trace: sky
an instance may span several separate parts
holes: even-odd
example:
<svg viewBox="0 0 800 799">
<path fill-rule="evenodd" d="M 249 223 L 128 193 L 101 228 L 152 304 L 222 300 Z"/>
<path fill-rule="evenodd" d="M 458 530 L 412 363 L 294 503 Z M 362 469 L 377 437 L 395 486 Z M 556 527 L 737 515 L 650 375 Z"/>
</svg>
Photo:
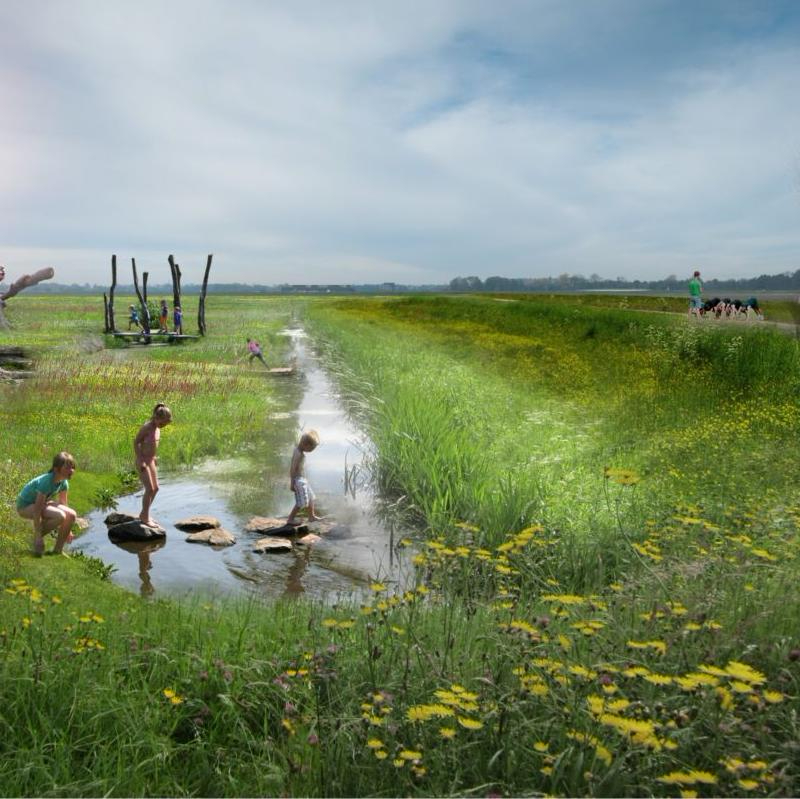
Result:
<svg viewBox="0 0 800 799">
<path fill-rule="evenodd" d="M 800 3 L 795 0 L 478 0 L 250 1 L 0 0 L 0 259 L 10 276 L 53 265 L 58 283 L 109 283 L 111 253 L 119 257 L 121 282 L 129 282 L 131 256 L 154 283 L 169 282 L 168 254 L 175 254 L 186 283 L 201 282 L 207 254 L 214 253 L 211 282 L 444 284 L 457 276 L 540 277 L 564 273 L 649 280 L 700 270 L 706 279 L 800 270 Z"/>
</svg>

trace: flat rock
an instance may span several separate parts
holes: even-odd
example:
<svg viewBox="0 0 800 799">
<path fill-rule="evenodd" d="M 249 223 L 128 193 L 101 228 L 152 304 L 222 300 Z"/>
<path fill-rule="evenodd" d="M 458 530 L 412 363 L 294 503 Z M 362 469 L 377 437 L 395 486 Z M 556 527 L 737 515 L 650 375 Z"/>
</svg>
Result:
<svg viewBox="0 0 800 799">
<path fill-rule="evenodd" d="M 312 546 L 322 540 L 321 536 L 310 533 L 300 538 L 295 542 L 295 546 L 302 547 Z"/>
<path fill-rule="evenodd" d="M 255 533 L 273 535 L 302 535 L 308 532 L 309 528 L 305 523 L 297 526 L 287 525 L 285 518 L 263 517 L 253 517 L 245 526 L 245 531 Z"/>
<path fill-rule="evenodd" d="M 269 537 L 258 540 L 253 546 L 253 552 L 261 554 L 273 554 L 286 553 L 291 551 L 293 547 L 292 541 L 286 538 Z"/>
<path fill-rule="evenodd" d="M 186 541 L 192 543 L 207 543 L 212 546 L 226 546 L 233 545 L 236 540 L 235 536 L 228 531 L 220 527 L 202 529 L 187 536 Z"/>
<path fill-rule="evenodd" d="M 166 532 L 161 528 L 157 529 L 153 527 L 147 526 L 138 520 L 132 520 L 109 526 L 108 534 L 111 539 L 115 541 L 149 541 L 153 539 L 162 538 L 166 538 Z"/>
<path fill-rule="evenodd" d="M 291 367 L 273 367 L 268 370 L 269 374 L 278 376 L 289 375 L 293 374 L 295 370 Z"/>
<path fill-rule="evenodd" d="M 215 517 L 207 515 L 195 515 L 174 523 L 178 529 L 189 532 L 201 531 L 213 528 L 221 528 L 221 521 Z"/>
</svg>

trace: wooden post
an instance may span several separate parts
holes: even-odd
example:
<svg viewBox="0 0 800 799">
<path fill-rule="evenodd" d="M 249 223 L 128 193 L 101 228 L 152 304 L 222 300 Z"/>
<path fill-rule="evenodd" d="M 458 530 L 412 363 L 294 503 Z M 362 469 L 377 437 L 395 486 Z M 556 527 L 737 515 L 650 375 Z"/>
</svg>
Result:
<svg viewBox="0 0 800 799">
<path fill-rule="evenodd" d="M 142 310 L 142 321 L 145 343 L 150 343 L 150 324 L 149 311 L 146 302 L 145 302 L 139 287 L 137 271 L 134 257 L 132 260 L 132 266 L 134 285 L 135 291 L 140 303 Z"/>
<path fill-rule="evenodd" d="M 168 261 L 170 266 L 173 288 L 173 306 L 181 306 L 181 285 L 180 287 L 181 274 L 179 266 L 175 263 L 173 255 L 169 254 Z"/>
<path fill-rule="evenodd" d="M 109 332 L 116 332 L 116 327 L 114 315 L 114 295 L 117 279 L 117 271 L 116 256 L 115 253 L 112 257 L 112 263 L 111 267 L 112 273 L 112 281 L 109 293 L 109 311 L 108 316 Z"/>
<path fill-rule="evenodd" d="M 104 333 L 109 334 L 111 331 L 109 325 L 109 308 L 107 295 L 104 291 L 103 295 L 104 307 Z"/>
<path fill-rule="evenodd" d="M 198 328 L 201 336 L 205 336 L 206 332 L 205 317 L 205 301 L 210 270 L 212 262 L 213 254 L 208 254 L 207 263 L 204 275 L 199 302 L 198 313 Z"/>
<path fill-rule="evenodd" d="M 143 296 L 144 304 L 147 305 L 148 301 L 147 291 L 147 287 L 149 272 L 146 271 L 142 273 L 143 283 Z"/>
</svg>

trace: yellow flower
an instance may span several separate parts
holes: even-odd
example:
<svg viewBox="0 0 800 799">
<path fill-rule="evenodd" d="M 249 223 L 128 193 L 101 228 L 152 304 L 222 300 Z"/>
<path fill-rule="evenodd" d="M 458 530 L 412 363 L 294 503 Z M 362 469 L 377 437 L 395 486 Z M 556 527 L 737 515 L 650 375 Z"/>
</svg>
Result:
<svg viewBox="0 0 800 799">
<path fill-rule="evenodd" d="M 176 692 L 171 689 L 167 688 L 163 690 L 163 695 L 168 699 L 170 699 L 176 696 Z"/>
<path fill-rule="evenodd" d="M 370 589 L 374 592 L 378 593 L 386 591 L 386 585 L 380 582 L 374 582 L 370 584 Z"/>
<path fill-rule="evenodd" d="M 549 748 L 549 743 L 542 741 L 538 741 L 533 744 L 534 751 L 541 753 L 546 753 Z"/>
<path fill-rule="evenodd" d="M 766 702 L 773 704 L 781 703 L 784 698 L 783 694 L 777 691 L 765 690 L 763 693 L 763 697 Z"/>
<path fill-rule="evenodd" d="M 457 719 L 459 724 L 466 729 L 471 730 L 476 730 L 480 729 L 484 726 L 481 721 L 466 717 L 458 716 Z"/>
<path fill-rule="evenodd" d="M 740 779 L 736 782 L 742 789 L 747 790 L 756 790 L 759 786 L 759 782 L 755 780 L 751 779 Z"/>
<path fill-rule="evenodd" d="M 404 749 L 398 755 L 400 759 L 407 760 L 418 760 L 422 758 L 422 752 L 415 750 Z"/>
<path fill-rule="evenodd" d="M 378 750 L 374 750 L 373 753 L 377 759 L 382 760 L 387 758 L 388 754 L 385 750 L 380 749 Z"/>
<path fill-rule="evenodd" d="M 447 740 L 452 739 L 456 734 L 456 730 L 451 727 L 440 727 L 439 730 L 439 735 L 443 738 Z"/>
<path fill-rule="evenodd" d="M 322 621 L 322 626 L 328 628 L 332 628 L 337 626 L 337 620 L 332 618 L 327 618 Z"/>
<path fill-rule="evenodd" d="M 380 739 L 374 738 L 370 738 L 367 742 L 367 747 L 371 749 L 380 749 L 384 747 L 384 743 Z"/>
<path fill-rule="evenodd" d="M 735 661 L 730 661 L 725 668 L 725 674 L 735 679 L 755 685 L 762 685 L 766 680 L 764 675 L 746 664 Z"/>
</svg>

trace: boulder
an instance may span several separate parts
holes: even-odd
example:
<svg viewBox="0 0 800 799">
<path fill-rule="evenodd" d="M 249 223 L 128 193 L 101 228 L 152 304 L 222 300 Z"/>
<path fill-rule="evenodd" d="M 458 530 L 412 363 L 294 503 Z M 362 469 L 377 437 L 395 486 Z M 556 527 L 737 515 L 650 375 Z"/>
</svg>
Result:
<svg viewBox="0 0 800 799">
<path fill-rule="evenodd" d="M 135 520 L 127 521 L 110 526 L 108 532 L 109 538 L 115 541 L 148 541 L 166 537 L 166 532 L 161 528 L 158 529 L 145 525 L 140 520 Z"/>
<path fill-rule="evenodd" d="M 138 521 L 137 517 L 128 514 L 116 512 L 112 512 L 104 519 L 104 523 L 109 526 L 114 526 L 125 522 Z"/>
<path fill-rule="evenodd" d="M 236 540 L 234 535 L 228 531 L 220 527 L 205 529 L 194 532 L 187 536 L 186 541 L 192 543 L 207 543 L 213 546 L 226 546 L 233 545 Z"/>
<path fill-rule="evenodd" d="M 215 528 L 220 528 L 221 524 L 220 520 L 212 516 L 206 515 L 197 515 L 175 522 L 175 527 L 183 531 L 192 532 L 205 530 Z"/>
<path fill-rule="evenodd" d="M 259 540 L 253 546 L 253 552 L 261 554 L 271 554 L 286 553 L 291 551 L 293 547 L 292 541 L 285 538 L 266 537 Z"/>
<path fill-rule="evenodd" d="M 308 524 L 302 524 L 297 526 L 287 525 L 286 520 L 282 518 L 266 517 L 253 517 L 245 526 L 246 532 L 271 535 L 302 535 L 308 532 Z"/>
</svg>

